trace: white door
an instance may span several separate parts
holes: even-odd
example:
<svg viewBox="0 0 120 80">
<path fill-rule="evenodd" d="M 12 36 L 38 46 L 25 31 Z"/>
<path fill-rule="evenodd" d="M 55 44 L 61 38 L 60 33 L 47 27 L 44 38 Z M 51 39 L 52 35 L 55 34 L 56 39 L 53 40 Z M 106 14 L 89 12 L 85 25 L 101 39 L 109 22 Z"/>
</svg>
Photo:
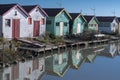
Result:
<svg viewBox="0 0 120 80">
<path fill-rule="evenodd" d="M 59 54 L 59 64 L 62 64 L 62 60 L 63 58 L 62 54 Z"/>
<path fill-rule="evenodd" d="M 117 48 L 115 44 L 110 44 L 110 49 L 109 53 L 113 56 L 115 55 L 117 49 L 115 48 Z"/>
<path fill-rule="evenodd" d="M 64 23 L 62 22 L 60 22 L 60 36 L 63 36 L 63 29 Z"/>
<path fill-rule="evenodd" d="M 81 29 L 80 26 L 81 28 L 81 23 L 78 23 L 77 26 L 77 34 L 80 33 Z"/>
</svg>

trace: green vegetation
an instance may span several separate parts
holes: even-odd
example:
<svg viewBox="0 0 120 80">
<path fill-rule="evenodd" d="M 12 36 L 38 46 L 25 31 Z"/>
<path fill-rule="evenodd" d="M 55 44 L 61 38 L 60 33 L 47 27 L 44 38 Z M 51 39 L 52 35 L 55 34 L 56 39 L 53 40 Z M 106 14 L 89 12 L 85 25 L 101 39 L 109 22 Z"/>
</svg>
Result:
<svg viewBox="0 0 120 80">
<path fill-rule="evenodd" d="M 47 31 L 46 33 L 43 37 L 42 35 L 42 38 L 38 39 L 37 37 L 36 40 L 38 40 L 42 43 L 49 44 L 55 44 L 55 45 L 59 44 L 63 44 L 64 43 L 62 35 L 61 37 L 53 35 L 54 34 L 49 34 Z"/>
</svg>

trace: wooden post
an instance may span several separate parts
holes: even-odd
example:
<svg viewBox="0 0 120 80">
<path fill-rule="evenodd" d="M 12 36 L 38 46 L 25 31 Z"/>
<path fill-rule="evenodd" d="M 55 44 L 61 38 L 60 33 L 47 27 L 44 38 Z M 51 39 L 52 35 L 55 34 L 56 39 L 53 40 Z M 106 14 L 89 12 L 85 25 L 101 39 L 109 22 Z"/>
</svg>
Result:
<svg viewBox="0 0 120 80">
<path fill-rule="evenodd" d="M 44 55 L 45 53 L 45 46 L 44 48 Z"/>
<path fill-rule="evenodd" d="M 53 45 L 51 48 L 51 53 L 53 53 Z"/>
<path fill-rule="evenodd" d="M 65 46 L 65 52 L 67 50 L 67 46 Z"/>
<path fill-rule="evenodd" d="M 58 53 L 60 53 L 60 49 L 58 44 Z"/>
<path fill-rule="evenodd" d="M 85 48 L 89 47 L 88 46 L 88 42 L 85 42 Z"/>
<path fill-rule="evenodd" d="M 77 43 L 77 47 L 78 49 L 78 45 Z"/>
</svg>

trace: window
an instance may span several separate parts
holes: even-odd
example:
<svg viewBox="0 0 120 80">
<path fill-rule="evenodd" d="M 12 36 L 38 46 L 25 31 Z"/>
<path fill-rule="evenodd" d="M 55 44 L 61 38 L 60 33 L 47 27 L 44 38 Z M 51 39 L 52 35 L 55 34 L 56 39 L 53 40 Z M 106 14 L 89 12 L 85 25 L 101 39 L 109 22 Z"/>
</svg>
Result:
<svg viewBox="0 0 120 80">
<path fill-rule="evenodd" d="M 65 57 L 63 60 L 64 63 L 68 61 L 67 60 Z"/>
<path fill-rule="evenodd" d="M 64 26 L 67 26 L 67 22 L 66 23 L 65 21 Z"/>
<path fill-rule="evenodd" d="M 17 16 L 17 11 L 15 11 L 15 16 Z"/>
<path fill-rule="evenodd" d="M 91 26 L 91 24 L 88 25 Z"/>
<path fill-rule="evenodd" d="M 113 23 L 113 27 L 115 27 L 115 23 Z"/>
<path fill-rule="evenodd" d="M 24 78 L 24 80 L 31 80 L 28 78 Z"/>
<path fill-rule="evenodd" d="M 94 24 L 95 27 L 97 27 L 97 24 Z"/>
<path fill-rule="evenodd" d="M 93 27 L 93 24 L 91 24 L 91 27 Z"/>
<path fill-rule="evenodd" d="M 41 20 L 41 24 L 44 25 L 45 23 L 45 19 L 43 17 Z"/>
<path fill-rule="evenodd" d="M 40 65 L 39 67 L 40 71 L 43 71 L 44 67 L 43 69 L 43 65 Z"/>
<path fill-rule="evenodd" d="M 55 60 L 55 65 L 59 64 L 58 63 L 58 60 Z"/>
<path fill-rule="evenodd" d="M 32 18 L 28 18 L 28 24 L 32 24 Z"/>
<path fill-rule="evenodd" d="M 56 26 L 59 26 L 61 24 L 58 22 L 56 22 Z"/>
<path fill-rule="evenodd" d="M 11 20 L 9 19 L 5 19 L 5 26 L 6 26 L 10 27 L 11 25 Z"/>
<path fill-rule="evenodd" d="M 10 74 L 8 72 L 6 75 L 5 73 L 5 77 L 4 80 L 10 80 Z"/>
<path fill-rule="evenodd" d="M 47 20 L 46 23 L 46 24 L 51 25 L 52 24 L 51 20 Z"/>
</svg>

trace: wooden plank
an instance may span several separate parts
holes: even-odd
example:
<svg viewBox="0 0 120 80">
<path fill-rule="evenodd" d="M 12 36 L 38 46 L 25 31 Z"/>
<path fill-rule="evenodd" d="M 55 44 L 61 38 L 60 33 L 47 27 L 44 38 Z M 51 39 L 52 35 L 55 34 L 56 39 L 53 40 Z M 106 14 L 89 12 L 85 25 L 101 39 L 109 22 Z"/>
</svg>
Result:
<svg viewBox="0 0 120 80">
<path fill-rule="evenodd" d="M 28 40 L 22 39 L 15 39 L 18 41 L 28 44 L 39 47 L 45 47 L 45 45 L 42 45 L 38 43 L 33 42 Z"/>
</svg>

